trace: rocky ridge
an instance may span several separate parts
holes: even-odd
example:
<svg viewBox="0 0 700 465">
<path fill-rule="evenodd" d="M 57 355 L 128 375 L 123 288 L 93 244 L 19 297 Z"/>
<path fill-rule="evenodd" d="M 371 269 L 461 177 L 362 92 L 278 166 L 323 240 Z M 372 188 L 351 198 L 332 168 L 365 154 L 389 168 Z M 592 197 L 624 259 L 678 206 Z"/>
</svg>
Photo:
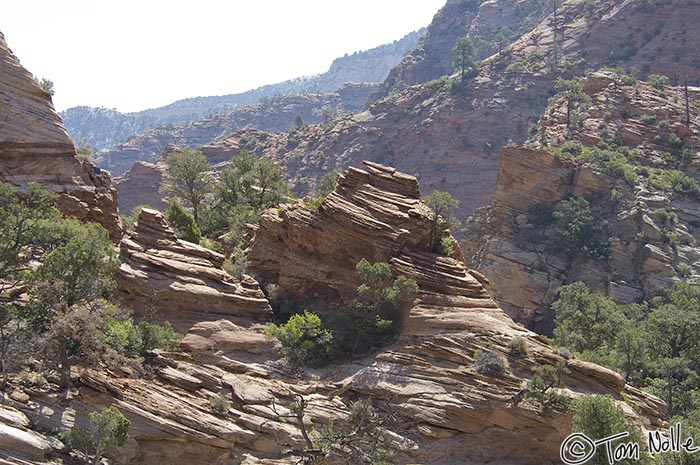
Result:
<svg viewBox="0 0 700 465">
<path fill-rule="evenodd" d="M 512 401 L 537 366 L 565 362 L 540 337 L 513 322 L 490 298 L 478 275 L 466 268 L 458 248 L 451 258 L 427 252 L 430 224 L 427 207 L 420 200 L 417 179 L 384 166 L 367 162 L 364 169 L 351 169 L 342 174 L 339 186 L 316 211 L 298 204 L 265 211 L 250 252 L 250 269 L 264 280 L 275 281 L 308 307 L 342 301 L 350 297 L 354 263 L 358 257 L 390 261 L 393 271 L 416 279 L 421 289 L 404 318 L 401 333 L 393 345 L 359 358 L 342 360 L 325 368 L 293 372 L 275 360 L 272 343 L 261 335 L 261 326 L 245 314 L 265 319 L 267 304 L 251 280 L 247 292 L 255 294 L 255 312 L 249 312 L 251 299 L 230 299 L 226 311 L 190 327 L 178 352 L 154 354 L 153 377 L 131 378 L 122 370 L 85 370 L 80 373 L 80 390 L 66 399 L 54 394 L 17 389 L 6 401 L 8 412 L 22 411 L 37 429 L 52 430 L 82 423 L 89 411 L 115 404 L 132 422 L 128 442 L 112 459 L 114 463 L 183 464 L 195 460 L 215 464 L 282 464 L 298 460 L 282 453 L 282 444 L 298 447 L 303 443 L 298 428 L 278 415 L 288 413 L 300 395 L 310 403 L 304 419 L 308 427 L 320 428 L 332 419 L 336 426 L 346 421 L 353 400 L 368 399 L 381 411 L 393 414 L 397 420 L 383 433 L 399 463 L 456 464 L 468 457 L 471 463 L 514 462 L 528 464 L 557 463 L 560 442 L 570 431 L 571 415 L 559 410 L 544 418 L 532 401 Z M 177 298 L 158 300 L 164 310 L 176 302 L 197 302 L 201 283 L 181 288 L 177 283 L 199 280 L 214 288 L 230 281 L 217 267 L 220 256 L 175 239 L 156 211 L 144 210 L 135 232 L 122 243 L 122 289 L 128 291 L 144 278 L 157 288 L 168 281 Z M 607 369 L 577 360 L 569 360 L 565 392 L 574 397 L 593 392 L 614 395 L 629 416 L 648 428 L 663 424 L 664 405 L 657 399 L 626 386 L 621 376 Z M 494 350 L 510 360 L 510 370 L 496 377 L 478 373 L 474 360 L 478 350 Z M 530 355 L 516 359 L 508 356 L 508 344 L 515 335 L 525 338 Z M 10 463 L 18 463 L 24 442 L 16 440 L 9 446 Z M 210 400 L 220 395 L 229 402 L 226 410 L 216 414 Z M 180 311 L 208 312 L 210 304 L 172 311 L 167 317 L 182 318 Z M 43 462 L 41 454 L 33 454 L 34 464 Z"/>
<path fill-rule="evenodd" d="M 424 36 L 415 47 L 389 74 L 378 95 L 386 96 L 393 90 L 398 90 L 402 87 L 424 83 L 454 73 L 454 56 L 450 53 L 458 38 L 468 34 L 475 46 L 475 59 L 482 60 L 498 52 L 496 37 L 499 32 L 504 34 L 509 43 L 526 33 L 534 26 L 550 14 L 543 2 L 535 2 L 524 0 L 508 2 L 489 0 L 448 0 L 444 7 L 439 11 Z"/>
<path fill-rule="evenodd" d="M 609 65 L 638 69 L 642 77 L 657 70 L 658 59 L 663 59 L 666 73 L 674 76 L 686 66 L 690 85 L 699 81 L 697 57 L 686 44 L 700 42 L 685 19 L 700 13 L 698 4 L 675 0 L 662 5 L 638 1 L 592 2 L 569 0 L 559 7 L 556 28 L 552 12 L 539 22 L 530 22 L 503 52 L 486 58 L 478 74 L 461 85 L 457 77 L 441 78 L 395 92 L 373 103 L 366 112 L 345 116 L 324 127 L 310 126 L 293 134 L 281 134 L 258 137 L 258 143 L 251 142 L 249 131 L 237 133 L 224 140 L 209 144 L 208 148 L 223 154 L 230 146 L 229 157 L 241 146 L 256 154 L 273 158 L 290 172 L 292 186 L 300 195 L 309 192 L 323 173 L 369 160 L 390 165 L 418 177 L 426 192 L 436 189 L 448 191 L 462 203 L 457 214 L 463 219 L 489 203 L 496 187 L 499 149 L 510 141 L 517 145 L 525 142 L 553 94 L 556 77 L 568 78 Z M 444 10 L 455 14 L 438 14 L 430 28 L 436 39 L 443 29 L 452 30 L 452 18 L 474 16 L 474 2 L 449 2 Z M 509 10 L 517 3 L 530 15 L 527 5 L 535 2 L 510 2 L 495 0 L 481 3 L 478 12 L 479 24 L 498 24 L 500 9 Z M 424 58 L 429 61 L 452 56 L 451 48 L 444 45 L 432 51 L 437 56 Z M 686 45 L 680 47 L 679 36 L 685 37 Z M 677 57 L 678 62 L 669 62 L 666 57 Z M 492 40 L 484 35 L 484 43 Z"/>
<path fill-rule="evenodd" d="M 132 113 L 121 113 L 113 109 L 86 107 L 73 107 L 60 114 L 74 140 L 79 141 L 85 138 L 89 144 L 99 150 L 107 149 L 122 143 L 134 135 L 158 127 L 192 122 L 215 115 L 225 115 L 241 107 L 256 104 L 264 99 L 282 95 L 332 93 L 348 83 L 378 83 L 384 80 L 393 66 L 397 64 L 408 50 L 412 49 L 423 34 L 424 29 L 410 33 L 396 41 L 365 51 L 337 58 L 326 73 L 298 78 L 275 84 L 266 85 L 243 93 L 220 96 L 198 97 L 181 100 L 163 107 Z M 366 98 L 358 104 L 365 105 Z"/>
<path fill-rule="evenodd" d="M 122 263 L 118 272 L 119 288 L 119 299 L 123 305 L 133 310 L 140 316 L 150 314 L 159 320 L 170 321 L 180 329 L 189 330 L 192 324 L 209 319 L 217 319 L 221 317 L 238 317 L 270 321 L 272 314 L 269 305 L 257 282 L 246 275 L 240 282 L 221 269 L 225 256 L 200 246 L 178 239 L 163 217 L 158 211 L 145 208 L 140 212 L 133 231 L 123 238 L 120 244 L 120 256 Z"/>
<path fill-rule="evenodd" d="M 222 115 L 216 115 L 177 125 L 173 124 L 157 127 L 135 135 L 107 150 L 102 151 L 96 155 L 96 163 L 116 176 L 120 176 L 127 172 L 136 161 L 154 163 L 169 144 L 190 148 L 194 148 L 214 142 L 238 130 L 251 127 L 273 132 L 282 132 L 292 130 L 296 118 L 299 114 L 305 123 L 321 123 L 332 118 L 364 109 L 370 96 L 378 86 L 367 82 L 366 84 L 345 84 L 332 93 L 277 96 L 261 99 L 259 103 L 244 106 Z"/>
<path fill-rule="evenodd" d="M 651 297 L 661 288 L 671 287 L 677 280 L 700 281 L 699 214 L 698 197 L 689 186 L 700 179 L 698 148 L 700 140 L 700 121 L 694 111 L 688 126 L 685 120 L 685 95 L 682 87 L 654 86 L 627 76 L 607 72 L 590 74 L 583 83 L 583 90 L 591 97 L 591 103 L 573 113 L 577 121 L 569 130 L 566 123 L 566 103 L 561 96 L 552 101 L 526 148 L 510 147 L 502 149 L 498 182 L 493 204 L 471 220 L 464 237 L 465 252 L 473 266 L 490 278 L 495 299 L 515 319 L 543 330 L 552 328 L 548 308 L 561 286 L 578 280 L 622 303 L 638 302 Z M 595 259 L 580 253 L 574 253 L 561 243 L 560 226 L 544 213 L 570 197 L 585 197 L 602 231 L 600 239 L 607 247 L 607 259 Z M 616 150 L 627 148 L 627 179 L 621 179 L 623 168 L 584 159 L 577 160 L 567 149 L 578 153 L 581 147 L 597 147 L 602 141 Z M 688 88 L 689 107 L 693 108 L 700 95 L 700 88 Z M 676 185 L 663 180 L 674 175 Z"/>
<path fill-rule="evenodd" d="M 123 230 L 117 211 L 116 193 L 108 174 L 88 163 L 79 161 L 74 146 L 52 104 L 50 95 L 41 88 L 31 75 L 19 62 L 8 47 L 3 35 L 0 33 L 0 112 L 2 118 L 0 125 L 0 179 L 13 184 L 21 189 L 34 182 L 49 190 L 58 193 L 57 205 L 64 214 L 99 223 L 108 230 L 112 239 L 116 241 L 121 237 Z"/>
</svg>

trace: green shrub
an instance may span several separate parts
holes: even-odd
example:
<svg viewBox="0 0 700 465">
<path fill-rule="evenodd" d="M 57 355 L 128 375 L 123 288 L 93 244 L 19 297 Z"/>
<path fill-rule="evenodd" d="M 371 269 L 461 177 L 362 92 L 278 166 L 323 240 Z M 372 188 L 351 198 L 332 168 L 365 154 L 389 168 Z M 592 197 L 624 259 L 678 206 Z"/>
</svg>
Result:
<svg viewBox="0 0 700 465">
<path fill-rule="evenodd" d="M 131 316 L 110 312 L 103 319 L 105 324 L 104 335 L 104 343 L 121 354 L 132 357 L 138 355 L 143 355 L 147 352 L 157 349 L 170 350 L 176 349 L 183 335 L 174 330 L 169 322 L 158 324 L 146 321 L 135 323 Z"/>
<path fill-rule="evenodd" d="M 528 346 L 525 338 L 521 336 L 515 336 L 509 343 L 509 353 L 513 356 L 517 358 L 525 358 L 528 354 Z"/>
<path fill-rule="evenodd" d="M 220 253 L 224 253 L 224 250 L 222 244 L 217 241 L 206 237 L 202 237 L 199 243 L 201 246 L 216 252 Z"/>
<path fill-rule="evenodd" d="M 688 264 L 684 262 L 680 262 L 676 267 L 676 270 L 679 276 L 684 277 L 690 277 L 692 274 L 692 267 Z"/>
<path fill-rule="evenodd" d="M 558 388 L 563 386 L 562 376 L 569 372 L 563 363 L 557 366 L 547 365 L 541 366 L 535 369 L 532 379 L 528 382 L 525 397 L 535 400 L 540 406 L 542 414 L 546 414 L 553 410 L 558 409 L 568 410 L 570 402 L 569 397 L 562 393 Z"/>
<path fill-rule="evenodd" d="M 293 315 L 288 322 L 282 325 L 271 324 L 266 327 L 264 333 L 268 337 L 277 339 L 281 343 L 280 356 L 289 363 L 295 365 L 321 366 L 335 356 L 335 345 L 332 333 L 323 327 L 320 317 L 314 313 L 305 310 L 302 314 Z"/>
<path fill-rule="evenodd" d="M 669 78 L 667 76 L 655 74 L 650 74 L 647 78 L 647 82 L 653 87 L 658 90 L 663 90 Z"/>
<path fill-rule="evenodd" d="M 613 158 L 613 159 L 606 161 L 603 166 L 605 172 L 617 178 L 623 179 L 631 186 L 633 186 L 637 180 L 637 175 L 633 166 L 629 164 L 626 160 L 619 158 Z"/>
<path fill-rule="evenodd" d="M 635 442 L 639 444 L 641 452 L 646 450 L 646 446 L 642 446 L 642 436 L 633 423 L 626 419 L 622 410 L 609 395 L 585 395 L 574 402 L 573 426 L 572 431 L 582 433 L 593 440 L 602 439 L 623 432 L 629 432 L 630 436 L 617 440 L 612 443 L 613 448 L 620 443 Z M 591 460 L 585 463 L 596 465 L 608 465 L 608 458 L 604 447 L 600 447 Z M 640 453 L 640 460 L 629 459 L 616 462 L 616 463 L 628 465 L 650 463 L 649 459 L 646 454 Z"/>
<path fill-rule="evenodd" d="M 553 218 L 565 225 L 563 235 L 565 240 L 572 245 L 579 245 L 583 238 L 584 233 L 586 233 L 589 225 L 593 220 L 593 216 L 591 211 L 589 202 L 584 197 L 571 197 L 558 203 L 555 210 L 552 214 Z"/>
<path fill-rule="evenodd" d="M 683 172 L 676 170 L 655 170 L 648 182 L 655 188 L 667 191 L 672 191 L 681 195 L 693 198 L 700 198 L 700 186 L 696 180 L 687 176 Z"/>
<path fill-rule="evenodd" d="M 477 351 L 475 358 L 476 371 L 479 373 L 490 376 L 500 376 L 506 373 L 508 369 L 508 364 L 504 357 L 497 353 L 489 350 L 490 351 Z"/>
<path fill-rule="evenodd" d="M 438 252 L 442 255 L 448 257 L 452 256 L 454 252 L 454 245 L 453 240 L 449 237 L 445 237 L 441 239 L 440 244 L 438 248 Z"/>
<path fill-rule="evenodd" d="M 120 353 L 129 356 L 134 356 L 140 354 L 143 348 L 142 336 L 137 325 L 135 325 L 132 318 L 111 314 L 104 317 L 105 329 L 104 340 L 105 344 Z"/>
<path fill-rule="evenodd" d="M 229 274 L 239 280 L 241 279 L 243 275 L 246 271 L 248 265 L 247 258 L 245 254 L 240 248 L 236 248 L 229 258 L 226 259 L 223 264 L 223 269 Z"/>
<path fill-rule="evenodd" d="M 84 454 L 86 460 L 92 455 L 91 463 L 99 464 L 105 451 L 114 446 L 119 447 L 123 445 L 126 441 L 131 423 L 116 407 L 112 406 L 100 412 L 94 411 L 89 414 L 89 425 L 87 428 L 79 427 L 73 427 L 67 435 L 66 441 L 71 449 L 78 450 Z"/>
<path fill-rule="evenodd" d="M 183 335 L 176 331 L 169 322 L 158 324 L 145 321 L 140 321 L 138 325 L 142 340 L 142 351 L 148 351 L 156 349 L 168 350 L 172 350 L 176 349 Z"/>
<path fill-rule="evenodd" d="M 194 219 L 193 215 L 189 214 L 177 200 L 173 200 L 165 214 L 165 218 L 168 223 L 173 229 L 178 237 L 179 238 L 192 243 L 199 243 L 201 236 L 201 232 Z"/>
<path fill-rule="evenodd" d="M 641 122 L 645 123 L 646 124 L 650 124 L 655 123 L 657 119 L 656 115 L 652 114 L 642 114 L 640 118 Z"/>
<path fill-rule="evenodd" d="M 210 406 L 213 411 L 221 415 L 227 414 L 231 407 L 231 403 L 227 396 L 220 394 L 212 396 L 209 400 Z"/>
<path fill-rule="evenodd" d="M 583 153 L 583 148 L 582 144 L 576 142 L 570 141 L 566 141 L 560 148 L 561 152 L 569 155 L 575 158 L 579 156 Z"/>
</svg>

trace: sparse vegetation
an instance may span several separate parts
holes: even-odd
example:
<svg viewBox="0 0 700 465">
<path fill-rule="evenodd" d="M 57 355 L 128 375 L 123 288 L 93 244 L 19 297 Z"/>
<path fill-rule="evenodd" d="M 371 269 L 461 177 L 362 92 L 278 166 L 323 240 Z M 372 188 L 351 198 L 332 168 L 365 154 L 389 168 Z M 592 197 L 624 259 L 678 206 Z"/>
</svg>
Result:
<svg viewBox="0 0 700 465">
<path fill-rule="evenodd" d="M 321 366 L 334 357 L 336 349 L 332 333 L 324 327 L 318 315 L 305 310 L 302 314 L 293 315 L 288 322 L 282 325 L 272 324 L 266 327 L 265 332 L 266 336 L 279 340 L 281 344 L 280 355 L 289 363 L 294 365 Z"/>
<path fill-rule="evenodd" d="M 211 182 L 209 176 L 205 173 L 211 168 L 206 158 L 200 151 L 192 150 L 171 153 L 166 159 L 168 167 L 166 179 L 161 187 L 163 191 L 172 195 L 191 208 L 194 221 L 198 223 L 201 206 L 211 189 Z"/>
<path fill-rule="evenodd" d="M 485 351 L 478 351 L 475 355 L 475 364 L 477 372 L 490 376 L 500 376 L 506 373 L 508 369 L 508 364 L 505 358 L 496 352 L 491 350 L 487 350 Z"/>
<path fill-rule="evenodd" d="M 175 232 L 178 237 L 186 241 L 194 243 L 199 243 L 201 236 L 201 232 L 193 215 L 189 214 L 177 200 L 172 200 L 169 208 L 165 214 L 165 218 L 168 223 Z"/>
<path fill-rule="evenodd" d="M 469 77 L 477 72 L 477 65 L 473 59 L 475 52 L 475 48 L 471 39 L 467 36 L 458 38 L 453 48 L 454 60 L 454 65 L 460 72 L 460 82 L 463 86 L 468 76 Z"/>
<path fill-rule="evenodd" d="M 639 444 L 639 459 L 627 459 L 618 461 L 617 463 L 629 465 L 636 464 L 650 464 L 651 460 L 646 452 L 646 445 L 642 443 L 642 435 L 633 423 L 625 418 L 623 411 L 609 395 L 586 395 L 573 402 L 574 411 L 572 431 L 582 433 L 591 438 L 605 438 L 623 432 L 628 432 L 631 436 L 612 442 L 612 448 L 622 443 L 633 442 Z M 607 465 L 609 461 L 605 451 L 602 447 L 587 463 L 598 465 Z"/>
<path fill-rule="evenodd" d="M 528 347 L 526 339 L 521 336 L 516 336 L 510 341 L 508 346 L 510 355 L 516 358 L 525 358 L 528 354 Z"/>
<path fill-rule="evenodd" d="M 435 190 L 423 198 L 424 203 L 431 209 L 430 218 L 431 226 L 430 249 L 435 252 L 440 251 L 446 255 L 449 250 L 445 250 L 441 248 L 444 231 L 458 228 L 460 223 L 451 211 L 459 206 L 459 201 L 453 198 L 449 192 Z"/>
<path fill-rule="evenodd" d="M 122 446 L 126 441 L 131 423 L 116 407 L 112 406 L 99 412 L 95 411 L 89 414 L 89 424 L 86 428 L 82 427 L 73 427 L 67 435 L 67 442 L 71 448 L 82 452 L 86 464 L 99 465 L 102 461 L 103 454 L 110 448 Z"/>
<path fill-rule="evenodd" d="M 228 413 L 231 407 L 231 402 L 227 396 L 222 394 L 217 394 L 209 398 L 210 407 L 213 411 L 220 415 L 224 415 Z"/>
<path fill-rule="evenodd" d="M 556 366 L 544 365 L 536 368 L 533 375 L 532 379 L 528 382 L 525 393 L 525 398 L 531 399 L 538 403 L 541 409 L 542 415 L 547 414 L 554 410 L 568 410 L 570 403 L 570 398 L 559 389 L 563 384 L 563 376 L 569 372 L 565 364 L 562 363 Z"/>
</svg>

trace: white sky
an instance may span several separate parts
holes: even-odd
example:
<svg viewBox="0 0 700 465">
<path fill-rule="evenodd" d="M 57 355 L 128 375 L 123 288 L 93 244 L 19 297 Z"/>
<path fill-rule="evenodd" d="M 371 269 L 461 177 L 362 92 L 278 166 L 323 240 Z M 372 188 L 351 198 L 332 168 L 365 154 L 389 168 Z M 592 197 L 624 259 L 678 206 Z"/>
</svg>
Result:
<svg viewBox="0 0 700 465">
<path fill-rule="evenodd" d="M 79 105 L 101 106 L 127 112 L 162 106 L 182 98 L 235 93 L 296 77 L 321 73 L 327 70 L 334 58 L 394 41 L 415 30 L 428 25 L 446 0 L 213 0 L 30 0 L 4 0 L 0 13 L 0 27 L 11 49 L 25 67 L 35 75 L 53 80 L 55 85 L 54 106 L 60 111 Z"/>
</svg>

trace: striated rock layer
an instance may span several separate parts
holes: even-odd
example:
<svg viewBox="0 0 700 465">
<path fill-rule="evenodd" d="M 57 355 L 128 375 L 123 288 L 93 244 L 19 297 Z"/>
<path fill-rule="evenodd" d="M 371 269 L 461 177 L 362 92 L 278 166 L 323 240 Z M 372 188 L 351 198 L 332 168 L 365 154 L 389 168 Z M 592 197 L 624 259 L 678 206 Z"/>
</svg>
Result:
<svg viewBox="0 0 700 465">
<path fill-rule="evenodd" d="M 66 214 L 87 221 L 93 221 L 101 224 L 108 230 L 113 240 L 118 240 L 123 232 L 117 209 L 116 191 L 113 187 L 108 173 L 78 160 L 74 146 L 52 104 L 50 95 L 42 89 L 9 49 L 3 35 L 0 33 L 0 128 L 0 180 L 9 182 L 21 188 L 32 182 L 39 183 L 43 187 L 59 194 L 58 206 Z"/>
<path fill-rule="evenodd" d="M 250 252 L 250 269 L 265 281 L 275 282 L 306 308 L 325 307 L 342 312 L 342 302 L 351 298 L 356 282 L 354 267 L 359 258 L 389 261 L 394 272 L 414 278 L 421 288 L 403 321 L 401 334 L 393 344 L 372 354 L 342 360 L 324 368 L 296 370 L 274 360 L 271 344 L 260 335 L 261 327 L 233 316 L 238 313 L 263 317 L 269 313 L 263 298 L 241 299 L 235 291 L 216 321 L 202 321 L 191 327 L 182 342 L 182 352 L 154 354 L 152 378 L 130 379 L 114 370 L 83 371 L 80 392 L 69 402 L 56 395 L 14 395 L 10 406 L 24 412 L 36 427 L 48 430 L 84 423 L 88 411 L 115 404 L 132 422 L 129 440 L 113 459 L 119 464 L 175 465 L 197 463 L 217 465 L 298 464 L 298 458 L 284 454 L 283 449 L 303 447 L 303 438 L 289 414 L 301 395 L 308 403 L 304 418 L 308 430 L 341 425 L 348 420 L 354 400 L 370 401 L 380 413 L 395 417 L 381 437 L 394 453 L 393 462 L 443 465 L 499 463 L 558 464 L 560 442 L 571 431 L 571 414 L 560 410 L 543 417 L 538 406 L 528 399 L 516 400 L 537 366 L 566 363 L 570 371 L 564 378 L 566 393 L 573 397 L 593 393 L 611 394 L 635 421 L 647 428 L 663 424 L 664 406 L 660 400 L 626 386 L 621 375 L 590 363 L 562 359 L 538 336 L 513 322 L 492 300 L 481 283 L 484 278 L 467 269 L 457 246 L 451 258 L 428 252 L 430 225 L 428 208 L 420 200 L 417 179 L 381 165 L 366 163 L 364 170 L 350 169 L 341 175 L 338 187 L 316 211 L 298 204 L 265 211 Z M 221 256 L 175 239 L 155 211 L 143 210 L 135 232 L 122 242 L 122 289 L 133 289 L 132 298 L 145 294 L 139 286 L 160 286 L 169 318 L 210 308 L 209 293 L 195 293 L 203 283 L 218 290 L 230 284 L 218 269 Z M 507 358 L 510 366 L 503 375 L 491 376 L 476 371 L 476 353 L 490 349 Z M 508 354 L 508 344 L 516 335 L 525 338 L 529 355 L 518 359 Z M 212 407 L 223 399 L 229 403 L 217 411 Z"/>
<path fill-rule="evenodd" d="M 517 321 L 542 331 L 552 330 L 552 317 L 549 307 L 562 285 L 582 280 L 594 291 L 606 294 L 618 302 L 630 303 L 652 298 L 660 289 L 672 287 L 677 281 L 700 282 L 700 210 L 698 195 L 658 181 L 671 173 L 691 184 L 700 180 L 700 158 L 697 148 L 700 143 L 700 119 L 691 113 L 689 122 L 685 121 L 684 88 L 667 86 L 660 88 L 610 72 L 590 73 L 583 82 L 583 89 L 592 100 L 584 109 L 575 109 L 574 116 L 581 122 L 569 129 L 566 123 L 566 104 L 561 96 L 554 97 L 535 133 L 527 143 L 530 148 L 506 147 L 501 152 L 497 187 L 492 205 L 473 217 L 467 225 L 463 242 L 471 265 L 487 276 L 493 285 L 494 299 Z M 597 233 L 607 252 L 604 259 L 596 259 L 569 247 L 561 239 L 561 226 L 546 213 L 562 201 L 573 197 L 585 198 L 597 223 Z M 565 149 L 596 148 L 601 141 L 629 154 L 627 181 L 603 163 L 583 159 L 575 160 Z M 690 103 L 700 98 L 700 89 L 690 86 L 688 93 Z"/>
<path fill-rule="evenodd" d="M 122 263 L 118 272 L 120 298 L 124 305 L 140 314 L 153 313 L 158 319 L 171 321 L 176 327 L 187 330 L 198 321 L 228 317 L 237 317 L 267 320 L 271 319 L 271 308 L 256 281 L 245 275 L 240 282 L 221 269 L 225 256 L 206 248 L 178 239 L 159 211 L 143 208 L 135 225 L 135 230 L 124 238 L 120 244 Z"/>
</svg>

